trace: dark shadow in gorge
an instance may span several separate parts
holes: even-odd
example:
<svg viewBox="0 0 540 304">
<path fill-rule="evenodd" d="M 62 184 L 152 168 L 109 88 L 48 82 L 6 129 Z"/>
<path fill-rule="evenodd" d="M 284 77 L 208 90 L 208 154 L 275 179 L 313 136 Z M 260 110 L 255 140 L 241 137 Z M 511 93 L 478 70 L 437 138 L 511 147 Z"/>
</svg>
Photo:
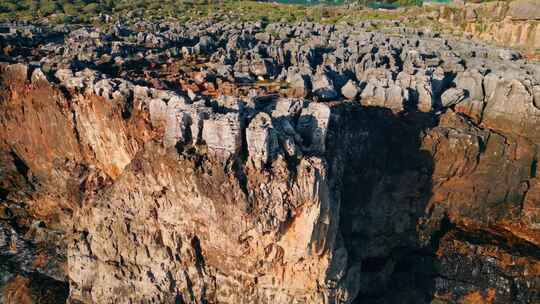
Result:
<svg viewBox="0 0 540 304">
<path fill-rule="evenodd" d="M 437 124 L 434 114 L 414 112 L 395 114 L 388 109 L 373 107 L 367 108 L 344 105 L 336 109 L 343 123 L 334 128 L 329 140 L 336 140 L 331 146 L 341 151 L 331 151 L 344 164 L 341 185 L 342 190 L 340 224 L 342 235 L 349 253 L 349 265 L 361 265 L 362 270 L 360 291 L 355 303 L 430 303 L 435 291 L 435 244 L 422 245 L 417 228 L 432 193 L 432 185 L 433 159 L 429 152 L 421 150 L 421 140 L 423 131 Z"/>
</svg>

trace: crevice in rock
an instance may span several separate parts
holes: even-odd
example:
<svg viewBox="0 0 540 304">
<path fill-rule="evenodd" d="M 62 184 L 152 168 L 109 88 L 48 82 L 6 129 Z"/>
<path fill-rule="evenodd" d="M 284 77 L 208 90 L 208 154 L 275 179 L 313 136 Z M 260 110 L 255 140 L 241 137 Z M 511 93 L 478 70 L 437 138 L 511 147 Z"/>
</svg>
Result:
<svg viewBox="0 0 540 304">
<path fill-rule="evenodd" d="M 430 114 L 411 113 L 393 114 L 389 110 L 375 107 L 350 110 L 343 110 L 340 114 L 345 122 L 342 126 L 343 130 L 338 131 L 338 141 L 330 143 L 329 146 L 336 145 L 342 155 L 340 161 L 343 165 L 340 227 L 351 262 L 361 261 L 361 275 L 373 278 L 370 284 L 360 287 L 360 293 L 357 299 L 357 303 L 369 303 L 383 300 L 390 303 L 400 294 L 408 294 L 417 299 L 417 303 L 423 303 L 433 291 L 434 249 L 421 247 L 415 225 L 422 215 L 431 193 L 431 176 L 433 169 L 433 161 L 430 154 L 419 149 L 423 130 L 434 125 L 436 119 Z M 403 185 L 404 180 L 415 178 L 411 185 Z M 399 220 L 408 223 L 404 228 L 398 225 Z M 378 288 L 369 287 L 376 282 Z"/>
</svg>

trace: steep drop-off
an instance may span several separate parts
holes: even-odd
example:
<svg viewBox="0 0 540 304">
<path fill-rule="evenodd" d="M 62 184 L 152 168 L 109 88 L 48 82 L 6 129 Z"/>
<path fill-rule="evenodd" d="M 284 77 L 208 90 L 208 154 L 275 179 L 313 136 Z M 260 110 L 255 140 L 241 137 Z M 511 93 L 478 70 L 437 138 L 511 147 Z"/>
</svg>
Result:
<svg viewBox="0 0 540 304">
<path fill-rule="evenodd" d="M 0 68 L 0 287 L 2 303 L 212 303 L 538 303 L 540 299 L 540 186 L 537 166 L 540 123 L 540 67 L 509 55 L 508 51 L 402 28 L 368 33 L 361 24 L 353 27 L 219 22 L 211 20 L 187 25 L 139 23 L 131 27 L 116 25 L 106 32 L 91 28 L 56 32 L 37 32 L 29 38 L 19 31 L 1 37 L 5 61 Z"/>
</svg>

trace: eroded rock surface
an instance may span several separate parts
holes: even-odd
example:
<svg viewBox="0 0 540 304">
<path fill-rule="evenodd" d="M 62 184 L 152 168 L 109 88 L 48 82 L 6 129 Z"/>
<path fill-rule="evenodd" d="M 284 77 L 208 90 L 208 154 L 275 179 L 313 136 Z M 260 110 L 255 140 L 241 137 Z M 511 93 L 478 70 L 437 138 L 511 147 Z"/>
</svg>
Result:
<svg viewBox="0 0 540 304">
<path fill-rule="evenodd" d="M 535 303 L 540 301 L 540 185 L 537 166 L 539 137 L 540 67 L 496 48 L 407 28 L 372 31 L 366 23 L 346 27 L 305 23 L 299 25 L 248 23 L 207 20 L 184 24 L 140 22 L 130 27 L 117 24 L 107 30 L 94 28 L 58 29 L 31 27 L 2 34 L 0 110 L 0 290 L 3 303 L 325 303 Z M 4 45 L 14 45 L 7 54 Z"/>
</svg>

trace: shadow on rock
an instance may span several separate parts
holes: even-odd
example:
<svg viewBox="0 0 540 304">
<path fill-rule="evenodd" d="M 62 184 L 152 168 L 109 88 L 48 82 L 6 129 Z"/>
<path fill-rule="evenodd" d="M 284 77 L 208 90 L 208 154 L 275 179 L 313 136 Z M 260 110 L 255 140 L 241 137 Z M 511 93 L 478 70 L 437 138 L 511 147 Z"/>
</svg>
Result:
<svg viewBox="0 0 540 304">
<path fill-rule="evenodd" d="M 344 106 L 339 115 L 348 123 L 333 134 L 337 147 L 341 147 L 340 161 L 345 164 L 343 169 L 340 228 L 349 253 L 349 260 L 352 265 L 361 265 L 361 286 L 355 303 L 430 303 L 435 291 L 435 245 L 422 243 L 418 228 L 427 204 L 432 194 L 432 175 L 434 164 L 431 153 L 421 150 L 421 140 L 423 131 L 437 124 L 433 114 L 414 112 L 395 114 L 387 109 L 372 107 L 364 108 Z"/>
</svg>

